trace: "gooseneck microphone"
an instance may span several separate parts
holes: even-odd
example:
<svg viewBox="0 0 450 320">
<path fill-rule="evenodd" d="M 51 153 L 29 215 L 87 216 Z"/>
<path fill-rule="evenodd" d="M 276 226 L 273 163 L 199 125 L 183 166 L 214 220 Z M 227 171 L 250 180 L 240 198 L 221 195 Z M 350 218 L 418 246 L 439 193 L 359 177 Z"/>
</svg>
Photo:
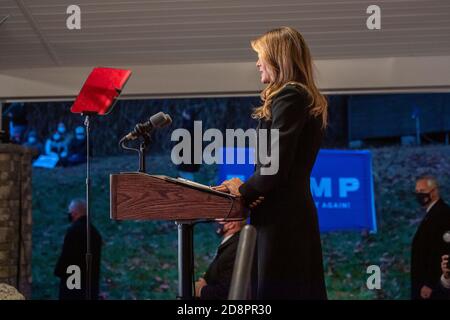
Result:
<svg viewBox="0 0 450 320">
<path fill-rule="evenodd" d="M 153 130 L 165 127 L 172 123 L 172 119 L 169 115 L 162 112 L 158 112 L 158 113 L 150 117 L 148 121 L 141 123 L 137 124 L 134 129 L 120 140 L 119 143 L 120 147 L 124 149 L 138 152 L 139 156 L 139 172 L 144 173 L 146 172 L 146 156 L 147 148 L 151 142 L 151 134 Z M 126 146 L 127 142 L 138 139 L 141 138 L 140 144 L 139 148 L 130 147 Z"/>
<path fill-rule="evenodd" d="M 137 124 L 133 130 L 121 139 L 121 141 L 127 141 L 134 140 L 139 137 L 151 133 L 155 129 L 162 128 L 172 123 L 172 119 L 169 115 L 162 112 L 158 112 L 149 118 L 147 122 Z"/>
</svg>

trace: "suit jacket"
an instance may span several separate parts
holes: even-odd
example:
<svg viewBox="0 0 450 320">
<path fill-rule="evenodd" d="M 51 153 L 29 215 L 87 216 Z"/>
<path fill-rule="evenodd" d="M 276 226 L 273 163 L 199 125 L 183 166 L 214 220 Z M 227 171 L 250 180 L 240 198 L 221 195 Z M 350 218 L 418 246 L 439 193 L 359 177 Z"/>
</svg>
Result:
<svg viewBox="0 0 450 320">
<path fill-rule="evenodd" d="M 86 217 L 81 217 L 69 227 L 65 236 L 62 251 L 55 268 L 54 274 L 60 278 L 59 295 L 59 300 L 83 300 L 86 296 L 86 262 L 85 258 L 86 252 Z M 101 254 L 102 238 L 95 227 L 91 225 L 91 244 L 92 262 L 91 285 L 91 295 L 92 299 L 98 299 L 99 289 L 100 262 Z M 66 284 L 67 278 L 71 275 L 66 272 L 69 265 L 76 265 L 80 267 L 81 273 L 81 289 L 68 289 Z"/>
<path fill-rule="evenodd" d="M 450 208 L 444 201 L 440 199 L 434 205 L 426 215 L 420 224 L 414 236 L 411 249 L 411 299 L 421 299 L 420 294 L 420 290 L 424 285 L 429 287 L 434 290 L 431 298 L 440 298 L 439 292 L 440 278 L 442 272 L 440 266 L 441 256 L 448 253 L 444 242 L 442 238 L 443 234 L 450 229 Z"/>
<path fill-rule="evenodd" d="M 436 295 L 435 298 L 441 300 L 450 300 L 450 289 L 443 286 L 444 285 L 440 282 L 438 287 L 436 291 Z"/>
<path fill-rule="evenodd" d="M 219 246 L 216 256 L 210 265 L 204 277 L 207 283 L 208 284 L 201 289 L 201 299 L 205 299 L 226 300 L 228 297 L 234 265 L 239 239 L 240 232 L 238 232 L 233 235 L 224 243 Z"/>
<path fill-rule="evenodd" d="M 316 159 L 324 133 L 321 117 L 310 116 L 309 110 L 310 98 L 305 90 L 292 85 L 286 85 L 272 100 L 272 120 L 261 120 L 257 129 L 279 129 L 279 171 L 273 175 L 261 175 L 262 163 L 257 163 L 255 172 L 239 189 L 245 202 L 250 203 L 260 196 L 265 196 L 264 201 L 250 213 L 251 223 L 257 228 L 257 248 L 255 254 L 256 267 L 252 287 L 257 289 L 257 299 L 326 299 L 321 243 L 316 208 L 310 190 L 310 174 Z M 272 150 L 270 135 L 268 149 Z"/>
</svg>

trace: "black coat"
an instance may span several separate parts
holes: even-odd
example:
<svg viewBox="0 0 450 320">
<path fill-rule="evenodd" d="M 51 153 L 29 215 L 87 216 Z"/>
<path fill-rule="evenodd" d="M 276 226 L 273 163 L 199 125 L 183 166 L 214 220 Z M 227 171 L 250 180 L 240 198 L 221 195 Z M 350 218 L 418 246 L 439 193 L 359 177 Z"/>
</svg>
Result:
<svg viewBox="0 0 450 320">
<path fill-rule="evenodd" d="M 428 286 L 437 294 L 432 294 L 431 298 L 440 298 L 439 289 L 442 272 L 440 267 L 442 255 L 449 254 L 448 250 L 443 239 L 443 234 L 450 229 L 450 207 L 442 200 L 438 200 L 426 215 L 420 224 L 414 236 L 411 251 L 411 299 L 421 299 L 420 295 L 420 291 L 423 286 Z"/>
<path fill-rule="evenodd" d="M 256 257 L 257 269 L 253 288 L 257 288 L 257 299 L 326 299 L 321 244 L 316 207 L 310 191 L 310 174 L 316 159 L 323 136 L 322 120 L 309 114 L 309 97 L 306 92 L 288 84 L 272 101 L 272 120 L 259 122 L 258 129 L 279 129 L 279 171 L 274 175 L 261 175 L 262 164 L 257 163 L 254 174 L 239 188 L 245 202 L 249 203 L 261 195 L 266 198 L 251 214 L 251 223 L 257 228 L 257 244 Z"/>
<path fill-rule="evenodd" d="M 215 258 L 209 266 L 204 278 L 207 283 L 207 285 L 202 288 L 200 299 L 205 299 L 226 300 L 228 297 L 234 265 L 239 239 L 240 232 L 237 232 L 224 243 L 219 246 Z"/>
<path fill-rule="evenodd" d="M 86 250 L 86 217 L 81 217 L 69 227 L 65 236 L 62 251 L 55 268 L 54 274 L 60 278 L 59 295 L 59 300 L 83 300 L 86 296 L 86 262 L 85 258 Z M 99 289 L 100 261 L 101 255 L 102 238 L 95 227 L 91 225 L 91 254 L 92 252 L 91 295 L 92 299 L 98 299 Z M 67 288 L 66 281 L 69 275 L 66 272 L 68 266 L 75 265 L 80 266 L 81 274 L 81 289 L 73 289 L 71 290 Z"/>
<path fill-rule="evenodd" d="M 439 283 L 437 290 L 436 288 L 436 293 L 434 297 L 435 299 L 444 300 L 450 300 L 450 289 L 443 286 L 442 283 Z"/>
</svg>

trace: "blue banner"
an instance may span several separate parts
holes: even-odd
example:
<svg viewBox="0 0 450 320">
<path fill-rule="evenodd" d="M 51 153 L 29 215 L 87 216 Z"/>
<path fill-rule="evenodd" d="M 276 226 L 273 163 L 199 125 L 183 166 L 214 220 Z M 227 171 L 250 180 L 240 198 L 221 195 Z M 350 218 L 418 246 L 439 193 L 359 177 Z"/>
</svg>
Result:
<svg viewBox="0 0 450 320">
<path fill-rule="evenodd" d="M 336 150 L 320 150 L 317 160 L 311 174 L 311 191 L 316 203 L 318 211 L 320 227 L 321 231 L 346 230 L 366 230 L 374 232 L 377 230 L 374 199 L 371 158 L 371 152 L 366 150 L 358 151 Z"/>
<path fill-rule="evenodd" d="M 321 232 L 343 230 L 367 230 L 373 232 L 377 231 L 372 173 L 371 155 L 370 151 L 330 150 L 320 150 L 319 154 L 312 172 L 310 181 L 312 194 L 318 211 Z M 234 153 L 234 164 L 219 164 L 219 182 L 237 177 L 244 181 L 250 177 L 254 170 L 254 153 L 252 149 L 236 148 L 224 148 L 223 160 L 226 154 Z M 241 163 L 245 155 L 245 164 Z"/>
</svg>

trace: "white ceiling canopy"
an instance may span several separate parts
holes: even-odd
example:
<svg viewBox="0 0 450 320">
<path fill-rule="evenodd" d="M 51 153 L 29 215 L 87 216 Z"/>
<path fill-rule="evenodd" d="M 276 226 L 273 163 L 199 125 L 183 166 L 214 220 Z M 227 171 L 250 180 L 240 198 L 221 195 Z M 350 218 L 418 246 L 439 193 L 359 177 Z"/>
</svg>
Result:
<svg viewBox="0 0 450 320">
<path fill-rule="evenodd" d="M 128 84 L 132 93 L 146 95 L 170 95 L 176 93 L 180 95 L 225 94 L 256 92 L 260 89 L 254 69 L 255 55 L 248 42 L 271 28 L 282 26 L 292 26 L 302 32 L 311 49 L 319 70 L 321 87 L 326 90 L 345 91 L 361 88 L 393 88 L 399 78 L 377 73 L 389 66 L 398 71 L 404 70 L 395 65 L 409 58 L 408 67 L 426 61 L 435 81 L 429 82 L 429 77 L 412 83 L 400 81 L 401 86 L 407 88 L 423 87 L 450 88 L 449 74 L 435 74 L 447 70 L 448 66 L 434 66 L 430 57 L 439 57 L 439 63 L 448 62 L 450 55 L 450 0 L 382 0 L 378 1 L 356 0 L 225 0 L 80 0 L 76 2 L 81 11 L 81 30 L 69 30 L 66 25 L 68 7 L 75 3 L 71 0 L 0 0 L 0 18 L 10 16 L 0 27 L 0 98 L 74 96 L 88 72 L 94 66 L 130 67 L 142 81 L 148 78 L 153 87 L 139 90 L 135 81 Z M 209 81 L 217 84 L 215 88 L 202 89 L 203 82 L 199 82 L 192 88 L 168 88 L 172 77 L 180 77 L 188 81 L 192 74 L 186 74 L 190 64 L 204 70 L 203 75 L 213 77 Z M 365 10 L 374 3 L 381 8 L 381 30 L 369 30 L 365 24 L 369 14 Z M 365 61 L 375 63 L 368 67 L 381 82 L 376 82 L 361 74 L 360 64 Z M 340 75 L 345 81 L 330 82 L 333 70 L 338 70 L 343 64 L 350 75 Z M 248 85 L 222 77 L 233 77 L 234 73 L 253 83 Z M 215 72 L 224 64 L 229 72 L 218 76 Z M 58 72 L 61 79 L 53 83 L 48 74 Z M 164 74 L 164 66 L 179 66 L 178 72 L 169 70 Z M 357 70 L 351 69 L 352 61 L 359 61 Z M 165 86 L 154 86 L 159 78 Z M 11 89 L 12 84 L 23 87 L 19 90 Z M 10 85 L 2 85 L 8 80 Z"/>
</svg>

